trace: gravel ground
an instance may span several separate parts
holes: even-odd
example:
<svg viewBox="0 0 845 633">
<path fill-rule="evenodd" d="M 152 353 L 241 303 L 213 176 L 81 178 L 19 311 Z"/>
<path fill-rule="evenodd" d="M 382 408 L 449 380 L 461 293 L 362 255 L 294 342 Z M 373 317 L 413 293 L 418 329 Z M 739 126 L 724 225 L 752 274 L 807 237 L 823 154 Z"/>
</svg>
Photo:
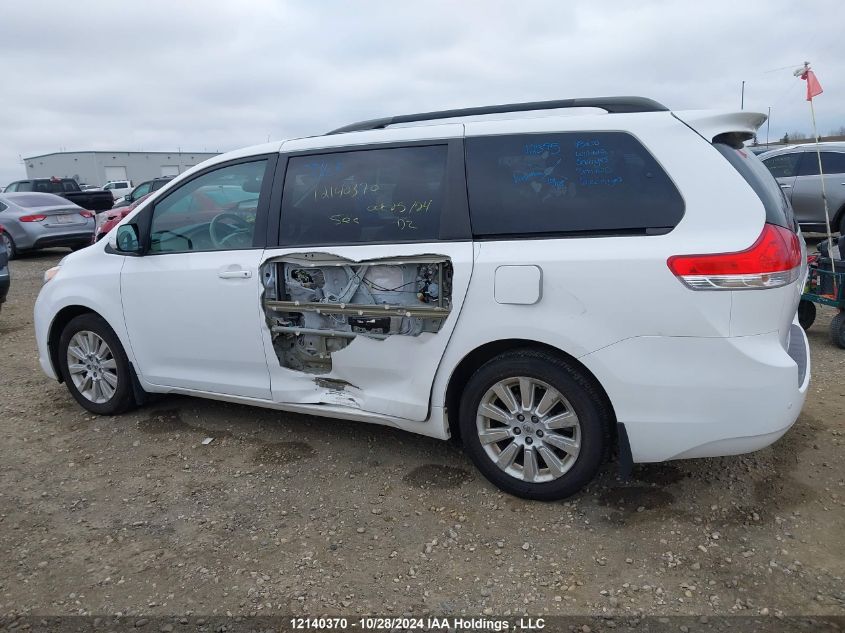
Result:
<svg viewBox="0 0 845 633">
<path fill-rule="evenodd" d="M 182 397 L 166 397 L 119 418 L 93 417 L 79 408 L 62 386 L 46 378 L 38 367 L 31 313 L 43 272 L 65 254 L 57 249 L 12 262 L 12 292 L 0 315 L 0 474 L 0 615 L 43 614 L 203 615 L 248 614 L 577 614 L 701 614 L 845 615 L 845 462 L 841 459 L 845 426 L 845 353 L 828 342 L 827 326 L 833 311 L 824 309 L 810 334 L 814 366 L 810 395 L 798 423 L 773 447 L 745 456 L 637 466 L 630 481 L 619 481 L 611 464 L 585 492 L 566 502 L 543 504 L 505 496 L 479 476 L 457 446 L 380 427 L 276 412 Z"/>
</svg>

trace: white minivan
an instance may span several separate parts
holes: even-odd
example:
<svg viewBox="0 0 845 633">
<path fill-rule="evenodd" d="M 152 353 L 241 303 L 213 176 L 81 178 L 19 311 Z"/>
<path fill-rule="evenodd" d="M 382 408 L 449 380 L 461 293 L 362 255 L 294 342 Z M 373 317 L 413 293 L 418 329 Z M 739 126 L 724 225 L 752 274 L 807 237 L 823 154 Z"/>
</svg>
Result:
<svg viewBox="0 0 845 633">
<path fill-rule="evenodd" d="M 573 494 L 590 481 L 609 454 L 623 464 L 744 453 L 770 445 L 787 431 L 801 412 L 810 376 L 808 342 L 795 317 L 806 269 L 804 244 L 781 189 L 759 160 L 741 146 L 766 118 L 752 112 L 674 112 L 647 98 L 617 97 L 515 104 L 408 115 L 353 124 L 325 135 L 273 143 L 217 156 L 174 179 L 131 213 L 106 239 L 67 257 L 47 274 L 34 312 L 41 367 L 89 411 L 110 416 L 143 403 L 147 393 L 185 394 L 314 415 L 381 424 L 437 438 L 458 437 L 481 472 L 503 490 L 529 499 L 554 500 Z"/>
</svg>

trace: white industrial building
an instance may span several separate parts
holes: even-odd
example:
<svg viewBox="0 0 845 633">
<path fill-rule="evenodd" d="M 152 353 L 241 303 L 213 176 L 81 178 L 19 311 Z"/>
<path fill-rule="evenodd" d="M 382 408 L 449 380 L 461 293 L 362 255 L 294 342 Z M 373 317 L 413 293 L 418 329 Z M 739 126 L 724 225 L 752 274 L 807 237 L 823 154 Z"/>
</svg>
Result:
<svg viewBox="0 0 845 633">
<path fill-rule="evenodd" d="M 157 177 L 178 175 L 197 164 L 217 155 L 217 153 L 201 152 L 181 152 L 85 151 L 87 152 L 60 152 L 24 158 L 27 178 L 43 178 L 47 177 L 72 178 L 81 183 L 101 186 L 111 180 L 130 180 L 135 184 Z"/>
</svg>

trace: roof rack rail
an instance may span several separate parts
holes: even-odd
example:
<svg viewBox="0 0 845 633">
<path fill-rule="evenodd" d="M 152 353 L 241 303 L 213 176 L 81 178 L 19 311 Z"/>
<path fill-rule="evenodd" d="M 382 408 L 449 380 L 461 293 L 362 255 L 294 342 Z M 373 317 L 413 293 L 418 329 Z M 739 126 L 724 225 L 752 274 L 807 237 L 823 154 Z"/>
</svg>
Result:
<svg viewBox="0 0 845 633">
<path fill-rule="evenodd" d="M 610 113 L 632 113 L 668 111 L 667 107 L 651 99 L 631 96 L 620 96 L 618 97 L 580 98 L 495 105 L 447 110 L 380 118 L 353 123 L 333 130 L 329 134 L 382 129 L 390 125 L 452 118 L 516 112 L 556 109 L 590 107 L 603 109 Z"/>
</svg>

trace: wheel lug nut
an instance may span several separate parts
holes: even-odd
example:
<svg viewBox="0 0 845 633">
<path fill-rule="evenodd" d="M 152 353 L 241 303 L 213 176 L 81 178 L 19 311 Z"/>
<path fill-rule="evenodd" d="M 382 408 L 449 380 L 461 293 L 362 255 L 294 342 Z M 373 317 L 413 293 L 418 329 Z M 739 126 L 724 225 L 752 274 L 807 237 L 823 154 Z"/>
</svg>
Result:
<svg viewBox="0 0 845 633">
<path fill-rule="evenodd" d="M 539 422 L 539 418 L 535 415 L 532 415 L 531 417 L 531 421 L 535 423 Z"/>
<path fill-rule="evenodd" d="M 531 437 L 526 437 L 525 439 L 525 443 L 529 445 L 533 443 L 533 441 Z"/>
<path fill-rule="evenodd" d="M 538 429 L 536 433 L 537 436 L 539 437 L 543 437 L 544 433 L 543 431 Z"/>
<path fill-rule="evenodd" d="M 520 414 L 518 414 L 517 417 L 518 421 L 523 422 L 525 418 L 524 419 L 524 415 Z"/>
<path fill-rule="evenodd" d="M 515 427 L 513 428 L 513 432 L 516 436 L 517 435 L 521 434 L 521 430 L 519 427 Z"/>
</svg>

